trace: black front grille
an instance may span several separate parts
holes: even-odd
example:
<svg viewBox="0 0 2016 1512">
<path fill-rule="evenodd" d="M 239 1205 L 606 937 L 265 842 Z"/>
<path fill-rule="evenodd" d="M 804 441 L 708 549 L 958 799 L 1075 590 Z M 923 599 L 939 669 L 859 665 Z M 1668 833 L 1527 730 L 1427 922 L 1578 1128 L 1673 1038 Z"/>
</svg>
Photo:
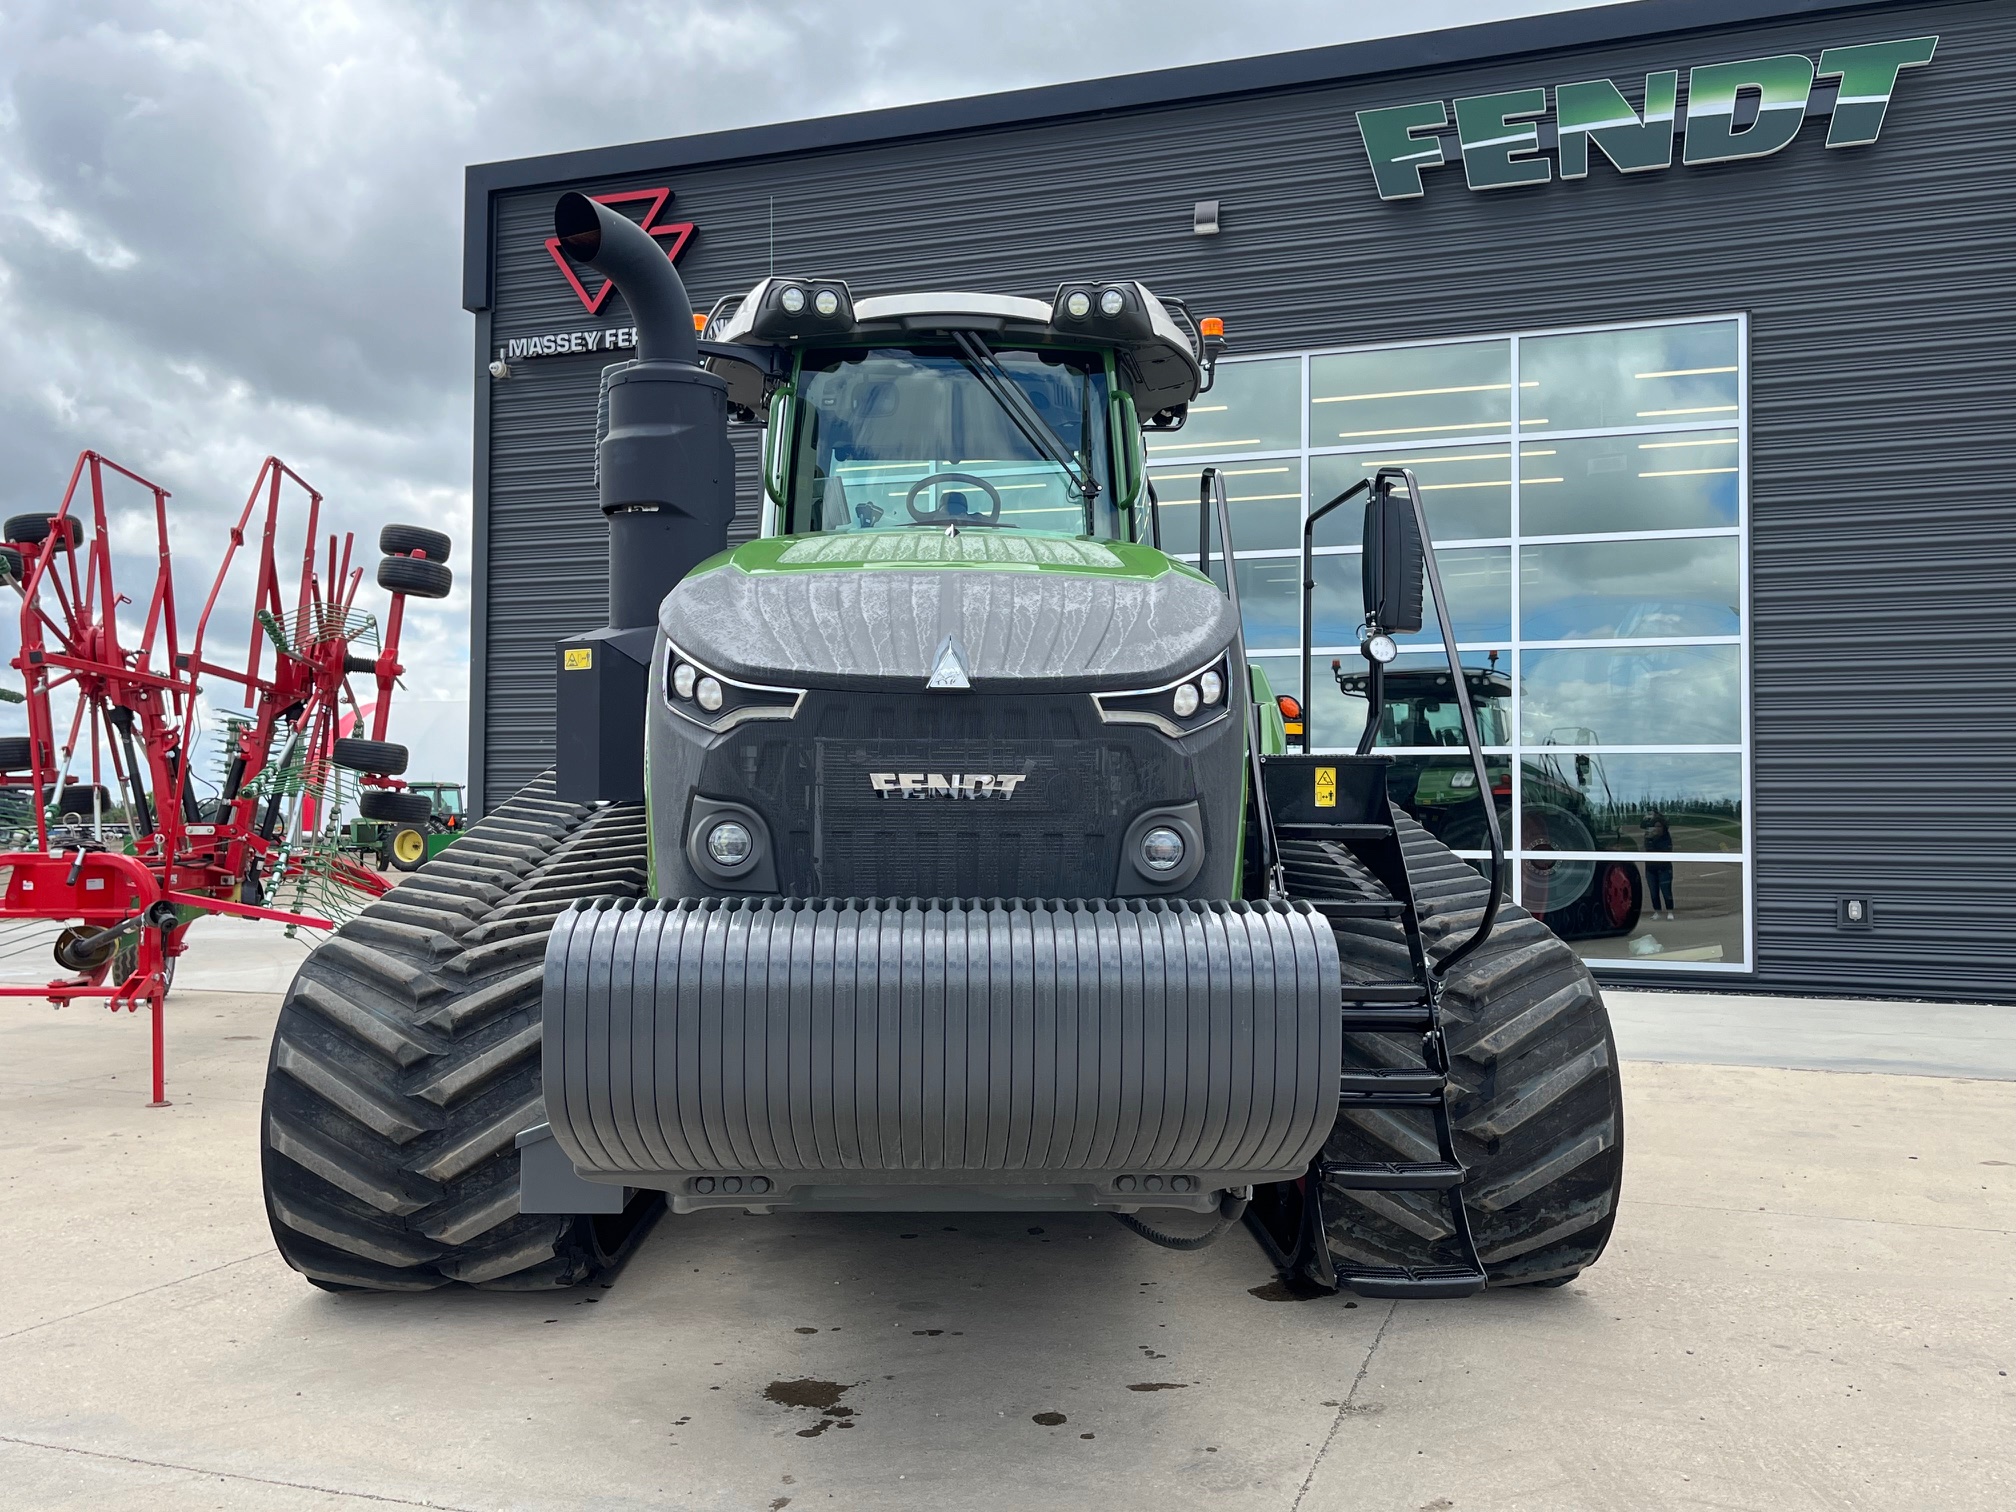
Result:
<svg viewBox="0 0 2016 1512">
<path fill-rule="evenodd" d="M 1112 890 L 1113 823 L 1127 795 L 1141 795 L 1140 763 L 1124 750 L 1080 740 L 985 738 L 941 741 L 818 739 L 814 866 L 824 891 L 840 896 L 1036 896 L 1104 896 Z M 1022 777 L 1005 796 L 990 790 L 1003 777 Z M 897 792 L 877 791 L 876 776 L 898 779 Z M 899 784 L 913 778 L 908 797 Z"/>
<path fill-rule="evenodd" d="M 798 897 L 1106 897 L 1120 881 L 1120 845 L 1133 818 L 1150 806 L 1204 800 L 1208 819 L 1218 803 L 1237 802 L 1237 735 L 1229 724 L 1184 748 L 1145 727 L 1106 725 L 1086 694 L 868 693 L 813 690 L 789 722 L 751 722 L 705 752 L 662 740 L 652 759 L 681 790 L 748 805 L 763 817 L 776 844 L 778 892 Z M 954 796 L 975 777 L 1020 777 L 1011 796 Z M 660 881 L 684 890 L 685 861 L 669 846 L 659 848 Z M 1224 857 L 1225 876 L 1199 882 L 1224 893 L 1236 836 L 1230 823 L 1210 843 Z M 899 780 L 907 773 L 921 797 L 878 791 L 875 776 Z M 690 777 L 679 779 L 673 767 L 691 759 Z"/>
</svg>

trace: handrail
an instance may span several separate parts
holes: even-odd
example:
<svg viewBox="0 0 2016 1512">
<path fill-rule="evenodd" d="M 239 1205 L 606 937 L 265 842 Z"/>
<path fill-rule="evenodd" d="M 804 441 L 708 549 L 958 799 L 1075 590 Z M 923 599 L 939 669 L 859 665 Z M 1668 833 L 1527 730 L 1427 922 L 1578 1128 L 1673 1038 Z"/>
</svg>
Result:
<svg viewBox="0 0 2016 1512">
<path fill-rule="evenodd" d="M 1394 478 L 1404 481 L 1422 544 L 1422 557 L 1455 693 L 1465 741 L 1484 812 L 1491 853 L 1489 890 L 1478 929 L 1464 943 L 1433 964 L 1437 976 L 1445 975 L 1455 964 L 1481 946 L 1495 925 L 1502 901 L 1504 844 L 1474 711 L 1458 652 L 1454 627 L 1447 605 L 1425 514 L 1421 490 L 1411 468 L 1381 468 L 1373 479 L 1373 496 L 1382 501 L 1389 496 Z"/>
<path fill-rule="evenodd" d="M 1226 565 L 1226 590 L 1234 622 L 1233 663 L 1231 670 L 1240 686 L 1239 695 L 1245 727 L 1249 782 L 1252 788 L 1261 866 L 1269 900 L 1278 900 L 1286 896 L 1286 880 L 1264 783 L 1258 708 L 1253 699 L 1252 672 L 1246 657 L 1242 611 L 1238 594 L 1227 497 L 1221 469 L 1207 466 L 1200 476 L 1200 566 L 1209 578 L 1211 549 L 1209 521 L 1216 517 Z M 1226 697 L 1234 696 L 1228 686 Z"/>
</svg>

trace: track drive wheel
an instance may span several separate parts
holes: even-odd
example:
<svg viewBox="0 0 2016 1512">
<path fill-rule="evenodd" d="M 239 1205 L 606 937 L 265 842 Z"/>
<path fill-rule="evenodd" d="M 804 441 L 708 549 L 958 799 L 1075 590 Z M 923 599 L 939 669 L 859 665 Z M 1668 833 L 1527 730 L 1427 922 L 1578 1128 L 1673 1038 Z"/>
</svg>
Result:
<svg viewBox="0 0 2016 1512">
<path fill-rule="evenodd" d="M 491 1289 L 545 1290 L 579 1283 L 614 1264 L 663 1206 L 656 1194 L 643 1195 L 618 1217 L 520 1215 L 516 1135 L 543 1120 L 540 988 L 544 945 L 554 918 L 580 897 L 640 895 L 646 884 L 645 816 L 641 804 L 587 806 L 557 801 L 549 774 L 533 782 L 325 942 L 304 962 L 282 1005 L 269 1064 L 262 1118 L 262 1177 L 272 1231 L 284 1258 L 317 1285 L 332 1289 L 425 1290 L 458 1283 Z"/>
<path fill-rule="evenodd" d="M 1462 1191 L 1477 1248 L 1492 1286 L 1560 1284 L 1599 1258 L 1614 1225 L 1622 1178 L 1622 1106 L 1617 1054 L 1600 992 L 1574 952 L 1525 910 L 1507 903 L 1488 941 L 1454 968 L 1443 982 L 1442 1020 L 1451 1055 L 1450 1112 L 1458 1156 L 1468 1174 Z M 1326 1182 L 1321 1199 L 1332 1258 L 1336 1265 L 1449 1263 L 1452 1228 L 1440 1193 L 1344 1190 Z M 1476 928 L 1488 889 L 1483 876 L 1395 810 L 1430 959 L 1459 945 Z M 1340 1163 L 1435 1161 L 1438 1157 L 1430 1116 L 1410 1110 L 1355 1109 L 1341 1112 L 1321 1158 Z M 1410 966 L 1399 926 L 1381 921 L 1342 921 L 1336 926 L 1346 982 L 1406 980 Z M 1346 1035 L 1346 1066 L 1419 1068 L 1419 1035 L 1354 1033 Z"/>
</svg>

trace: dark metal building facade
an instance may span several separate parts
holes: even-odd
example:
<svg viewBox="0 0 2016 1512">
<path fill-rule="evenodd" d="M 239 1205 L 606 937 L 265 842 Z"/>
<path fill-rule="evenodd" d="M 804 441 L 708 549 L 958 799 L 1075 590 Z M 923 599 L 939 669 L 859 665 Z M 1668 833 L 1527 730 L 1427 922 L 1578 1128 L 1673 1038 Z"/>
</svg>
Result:
<svg viewBox="0 0 2016 1512">
<path fill-rule="evenodd" d="M 591 452 L 601 349 L 487 366 L 515 341 L 627 326 L 619 298 L 592 315 L 545 248 L 558 191 L 673 190 L 655 220 L 697 225 L 678 263 L 699 302 L 745 289 L 768 270 L 844 276 L 859 291 L 959 286 L 1045 296 L 1063 276 L 1135 277 L 1223 317 L 1240 353 L 1293 351 L 1736 314 L 1747 333 L 1748 940 L 1737 969 L 1710 976 L 1633 970 L 1630 983 L 2016 1001 L 2004 964 L 2016 951 L 2016 718 L 2016 507 L 2008 394 L 2016 389 L 2016 200 L 2007 187 L 2016 127 L 2003 101 L 2016 54 L 2016 8 L 1980 0 L 1870 6 L 1650 0 L 1592 11 L 993 97 L 478 167 L 469 171 L 465 304 L 477 315 L 471 774 L 479 805 L 492 805 L 549 763 L 555 638 L 602 621 L 604 532 L 595 512 Z M 1768 157 L 1626 177 L 1598 159 L 1586 177 L 1482 194 L 1466 189 L 1460 163 L 1433 169 L 1422 198 L 1387 202 L 1375 191 L 1357 111 L 1608 77 L 1633 97 L 1648 73 L 1934 34 L 1938 57 L 1904 77 L 1875 144 L 1842 151 L 1824 146 L 1834 88 L 1816 87 L 1800 137 Z M 744 533 L 754 527 L 753 434 L 744 439 Z M 1221 204 L 1222 234 L 1195 235 L 1193 204 Z M 1867 900 L 1867 927 L 1843 927 L 1845 899 Z"/>
</svg>

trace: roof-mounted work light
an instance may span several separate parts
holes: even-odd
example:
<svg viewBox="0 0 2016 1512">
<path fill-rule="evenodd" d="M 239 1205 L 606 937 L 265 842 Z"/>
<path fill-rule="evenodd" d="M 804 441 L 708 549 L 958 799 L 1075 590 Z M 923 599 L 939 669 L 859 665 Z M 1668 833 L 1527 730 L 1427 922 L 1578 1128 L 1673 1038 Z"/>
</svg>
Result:
<svg viewBox="0 0 2016 1512">
<path fill-rule="evenodd" d="M 774 277 L 765 280 L 750 296 L 749 303 L 753 309 L 752 334 L 765 339 L 782 341 L 829 336 L 853 330 L 855 323 L 854 303 L 848 285 L 841 280 Z"/>
<path fill-rule="evenodd" d="M 1051 327 L 1059 330 L 1112 339 L 1147 340 L 1154 334 L 1145 291 L 1136 283 L 1073 283 L 1060 285 L 1052 305 Z"/>
</svg>

